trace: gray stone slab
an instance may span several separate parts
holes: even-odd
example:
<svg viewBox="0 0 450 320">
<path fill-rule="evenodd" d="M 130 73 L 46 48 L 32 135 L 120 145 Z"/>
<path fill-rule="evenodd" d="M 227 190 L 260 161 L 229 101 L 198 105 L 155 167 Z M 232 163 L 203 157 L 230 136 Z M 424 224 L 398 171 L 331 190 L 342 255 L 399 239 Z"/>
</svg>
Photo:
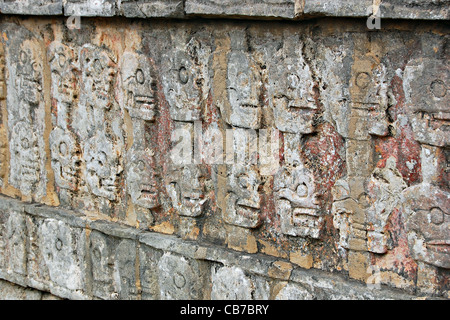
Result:
<svg viewBox="0 0 450 320">
<path fill-rule="evenodd" d="M 450 0 L 435 0 L 431 1 L 427 0 L 383 0 L 380 6 L 380 17 L 383 18 L 406 19 L 419 19 L 442 20 L 446 20 L 450 19 Z"/>
<path fill-rule="evenodd" d="M 295 17 L 295 0 L 225 0 L 186 0 L 185 5 L 185 10 L 187 15 L 218 16 L 243 16 L 256 17 L 279 18 L 284 18 L 291 19 Z"/>
<path fill-rule="evenodd" d="M 116 0 L 67 0 L 64 6 L 64 14 L 67 16 L 97 16 L 110 17 L 116 15 Z"/>
<path fill-rule="evenodd" d="M 305 0 L 305 3 L 303 13 L 304 15 L 321 16 L 351 17 L 368 17 L 367 11 L 374 2 L 371 0 L 350 0 L 340 1 L 318 0 Z"/>
<path fill-rule="evenodd" d="M 184 16 L 184 2 L 181 0 L 123 0 L 118 3 L 118 7 L 120 14 L 126 17 L 136 17 L 140 18 L 155 17 L 163 17 L 178 18 Z"/>
<path fill-rule="evenodd" d="M 1 0 L 0 5 L 0 11 L 4 14 L 11 14 L 34 15 L 61 15 L 63 12 L 63 0 Z"/>
</svg>

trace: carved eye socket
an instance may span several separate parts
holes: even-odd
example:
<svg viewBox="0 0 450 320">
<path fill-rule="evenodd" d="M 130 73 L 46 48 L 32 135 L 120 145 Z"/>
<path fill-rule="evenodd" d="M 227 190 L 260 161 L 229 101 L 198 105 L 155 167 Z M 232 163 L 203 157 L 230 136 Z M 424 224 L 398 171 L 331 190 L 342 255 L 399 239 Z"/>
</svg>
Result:
<svg viewBox="0 0 450 320">
<path fill-rule="evenodd" d="M 308 189 L 306 185 L 306 184 L 302 183 L 304 184 L 300 184 L 297 188 L 296 193 L 299 195 L 297 196 L 303 197 L 307 197 L 308 193 Z"/>
<path fill-rule="evenodd" d="M 27 138 L 23 138 L 21 142 L 21 145 L 23 149 L 28 149 L 30 148 L 30 144 L 28 139 Z"/>
<path fill-rule="evenodd" d="M 246 189 L 249 187 L 248 178 L 247 176 L 243 175 L 242 177 L 241 175 L 238 179 L 239 186 Z"/>
<path fill-rule="evenodd" d="M 25 51 L 21 51 L 20 54 L 20 60 L 24 65 L 27 62 L 28 58 L 28 56 L 26 52 Z"/>
<path fill-rule="evenodd" d="M 98 59 L 94 61 L 94 69 L 97 73 L 101 73 L 102 69 L 102 66 L 99 60 Z"/>
<path fill-rule="evenodd" d="M 98 159 L 97 160 L 100 166 L 104 166 L 106 163 L 107 156 L 106 155 L 104 152 L 100 152 L 98 156 Z"/>
<path fill-rule="evenodd" d="M 57 239 L 56 244 L 55 242 L 55 246 L 57 250 L 57 251 L 61 251 L 62 247 L 63 247 L 63 243 L 61 239 Z"/>
<path fill-rule="evenodd" d="M 137 164 L 137 169 L 140 171 L 144 171 L 145 169 L 145 165 L 143 161 L 141 159 Z"/>
<path fill-rule="evenodd" d="M 58 62 L 60 67 L 64 67 L 65 63 L 66 63 L 66 59 L 65 55 L 61 54 L 60 54 L 58 58 Z"/>
<path fill-rule="evenodd" d="M 145 77 L 143 71 L 140 69 L 139 68 L 136 72 L 136 80 L 139 84 L 143 84 L 145 81 Z"/>
<path fill-rule="evenodd" d="M 33 71 L 34 70 L 35 71 L 39 71 L 39 64 L 35 62 L 32 64 Z"/>
<path fill-rule="evenodd" d="M 67 156 L 68 152 L 68 147 L 66 143 L 65 142 L 61 142 L 59 146 L 59 151 L 62 156 Z"/>
<path fill-rule="evenodd" d="M 185 67 L 181 67 L 179 70 L 179 79 L 182 84 L 186 84 L 187 83 L 189 79 L 189 75 L 187 69 Z"/>
<path fill-rule="evenodd" d="M 436 98 L 443 98 L 446 94 L 447 89 L 444 82 L 441 80 L 436 80 L 432 82 L 430 87 L 431 89 L 431 91 Z"/>
<path fill-rule="evenodd" d="M 289 88 L 294 89 L 298 88 L 300 84 L 300 80 L 298 76 L 293 74 L 290 74 L 288 77 L 288 82 Z"/>
<path fill-rule="evenodd" d="M 431 221 L 432 223 L 438 225 L 443 223 L 444 221 L 444 212 L 442 211 L 438 208 L 434 208 L 430 211 L 430 215 Z"/>
</svg>

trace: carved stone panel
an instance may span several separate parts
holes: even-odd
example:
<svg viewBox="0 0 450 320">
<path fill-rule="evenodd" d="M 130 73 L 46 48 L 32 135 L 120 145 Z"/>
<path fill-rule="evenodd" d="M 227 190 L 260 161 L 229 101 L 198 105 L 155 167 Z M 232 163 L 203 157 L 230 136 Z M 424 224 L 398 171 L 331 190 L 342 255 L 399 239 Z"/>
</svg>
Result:
<svg viewBox="0 0 450 320">
<path fill-rule="evenodd" d="M 120 157 L 121 152 L 117 145 L 101 132 L 97 132 L 97 135 L 88 140 L 85 146 L 84 155 L 86 163 L 86 177 L 87 183 L 92 193 L 97 196 L 113 201 L 117 199 L 119 192 L 119 181 L 123 168 Z"/>
<path fill-rule="evenodd" d="M 404 190 L 404 196 L 406 200 L 403 204 L 403 212 L 405 215 L 406 224 L 408 235 L 408 243 L 413 259 L 441 268 L 450 269 L 450 258 L 448 250 L 449 239 L 450 207 L 450 193 L 439 188 L 428 184 L 421 184 Z"/>
<path fill-rule="evenodd" d="M 200 165 L 190 164 L 192 165 L 178 166 L 173 168 L 172 177 L 171 182 L 166 187 L 168 193 L 172 201 L 173 206 L 181 216 L 196 217 L 202 215 L 206 200 L 204 181 L 206 175 L 205 168 Z"/>
<path fill-rule="evenodd" d="M 65 131 L 57 126 L 51 133 L 49 138 L 51 150 L 51 165 L 55 175 L 55 183 L 61 188 L 76 191 L 79 185 L 80 173 L 81 151 L 77 142 L 76 136 L 69 131 Z"/>
<path fill-rule="evenodd" d="M 25 217 L 25 215 L 16 211 L 10 211 L 9 216 L 6 222 L 6 227 L 4 231 L 6 270 L 23 275 L 27 275 L 27 227 Z"/>
<path fill-rule="evenodd" d="M 228 167 L 227 188 L 227 194 L 225 200 L 226 207 L 223 211 L 223 219 L 229 224 L 247 228 L 257 228 L 261 223 L 261 189 L 262 181 L 258 171 L 254 167 L 238 165 L 233 165 Z"/>
<path fill-rule="evenodd" d="M 154 121 L 157 110 L 158 101 L 156 77 L 154 69 L 149 58 L 144 55 L 131 52 L 125 52 L 121 61 L 121 74 L 123 97 L 123 103 L 132 118 L 149 121 Z"/>
<path fill-rule="evenodd" d="M 260 100 L 262 89 L 262 80 L 258 64 L 254 60 L 249 53 L 240 50 L 230 51 L 228 57 L 227 80 L 227 90 L 230 107 L 229 114 L 225 116 L 224 120 L 233 126 L 245 128 L 256 129 L 261 128 L 262 114 L 262 104 Z"/>
<path fill-rule="evenodd" d="M 178 121 L 195 121 L 201 119 L 202 106 L 205 102 L 205 95 L 208 88 L 204 86 L 208 84 L 207 74 L 208 66 L 208 57 L 207 55 L 209 48 L 207 48 L 196 39 L 192 38 L 185 46 L 177 47 L 172 51 L 163 56 L 163 88 L 166 99 L 170 106 L 170 114 L 172 119 Z"/>
<path fill-rule="evenodd" d="M 302 46 L 299 37 L 292 36 L 284 40 L 284 44 L 283 48 L 279 49 L 272 61 L 269 62 L 269 71 L 270 83 L 269 87 L 270 97 L 273 109 L 274 119 L 275 125 L 277 129 L 283 132 L 307 134 L 313 132 L 314 121 L 317 111 L 314 89 L 315 85 L 310 68 L 302 55 Z"/>
<path fill-rule="evenodd" d="M 160 299 L 165 300 L 175 300 L 188 297 L 193 300 L 200 300 L 204 298 L 203 285 L 204 281 L 207 280 L 206 269 L 200 261 L 190 259 L 170 253 L 165 253 L 159 261 L 158 266 L 160 295 Z"/>
<path fill-rule="evenodd" d="M 74 228 L 61 221 L 50 219 L 45 219 L 38 227 L 38 242 L 41 254 L 48 270 L 50 280 L 59 286 L 72 290 L 81 290 L 85 288 L 85 252 L 85 233 L 83 229 Z"/>
<path fill-rule="evenodd" d="M 131 148 L 127 153 L 126 174 L 127 190 L 133 203 L 144 208 L 151 209 L 157 208 L 160 204 L 159 195 L 158 182 L 155 161 L 153 152 L 147 149 L 144 150 Z"/>
<path fill-rule="evenodd" d="M 449 65 L 447 61 L 426 58 L 413 60 L 409 62 L 405 69 L 403 86 L 404 88 L 409 120 L 412 126 L 415 138 L 418 142 L 441 147 L 450 145 L 450 132 L 448 129 L 448 124 L 450 117 L 449 109 L 450 101 L 450 96 L 448 88 L 450 69 Z"/>
<path fill-rule="evenodd" d="M 313 175 L 308 169 L 299 167 L 295 168 L 284 167 L 276 174 L 274 182 L 274 189 L 276 201 L 276 211 L 280 217 L 281 227 L 281 231 L 285 234 L 293 236 L 320 238 L 324 222 L 322 214 L 320 210 L 319 202 L 316 191 L 315 181 Z"/>
</svg>

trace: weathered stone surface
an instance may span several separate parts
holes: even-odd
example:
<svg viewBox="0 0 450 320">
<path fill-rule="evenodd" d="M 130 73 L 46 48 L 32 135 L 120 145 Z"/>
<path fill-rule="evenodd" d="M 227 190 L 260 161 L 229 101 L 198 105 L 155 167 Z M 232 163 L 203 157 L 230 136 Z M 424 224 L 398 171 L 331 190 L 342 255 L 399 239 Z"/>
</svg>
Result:
<svg viewBox="0 0 450 320">
<path fill-rule="evenodd" d="M 155 17 L 159 17 L 178 18 L 184 16 L 184 1 L 180 0 L 136 0 L 123 0 L 118 2 L 118 11 L 126 17 L 136 17 L 140 18 Z"/>
<path fill-rule="evenodd" d="M 116 0 L 96 0 L 92 1 L 86 0 L 67 0 L 64 5 L 64 14 L 67 16 L 103 16 L 110 17 L 116 14 Z"/>
<path fill-rule="evenodd" d="M 63 0 L 2 0 L 0 3 L 0 11 L 4 14 L 11 14 L 34 15 L 61 15 L 63 12 Z"/>
<path fill-rule="evenodd" d="M 351 17 L 368 17 L 368 8 L 372 14 L 371 7 L 374 1 L 370 0 L 331 1 L 333 2 L 322 0 L 305 0 L 303 14 L 308 15 L 328 16 Z"/>
<path fill-rule="evenodd" d="M 225 1 L 209 0 L 186 0 L 185 5 L 186 14 L 221 16 L 241 16 L 260 17 L 283 18 L 294 18 L 295 14 L 295 0 L 271 0 L 259 1 L 249 0 L 243 1 L 229 0 Z"/>
<path fill-rule="evenodd" d="M 158 262 L 159 284 L 161 299 L 166 300 L 175 300 L 189 297 L 189 299 L 198 300 L 204 299 L 204 284 L 208 279 L 207 270 L 206 265 L 200 261 L 190 259 L 170 253 L 165 253 Z"/>
<path fill-rule="evenodd" d="M 381 1 L 379 8 L 379 14 L 381 18 L 419 19 L 448 20 L 449 18 L 449 8 L 448 6 L 449 2 L 445 0 L 430 1 L 420 0 L 408 0 L 404 1 L 394 0 L 389 0 L 387 1 Z"/>
<path fill-rule="evenodd" d="M 418 28 L 406 22 L 392 22 L 380 33 L 369 32 L 364 25 L 345 20 L 271 23 L 226 21 L 218 29 L 216 20 L 134 20 L 131 25 L 126 18 L 104 19 L 82 19 L 82 28 L 77 31 L 66 28 L 64 17 L 50 19 L 3 16 L 0 58 L 3 83 L 0 114 L 0 188 L 1 198 L 0 277 L 12 282 L 71 299 L 205 299 L 238 296 L 254 299 L 337 298 L 396 296 L 391 287 L 419 296 L 448 298 L 447 206 L 449 189 L 449 172 L 447 26 L 423 21 Z M 233 292 L 229 283 L 246 284 Z M 334 21 L 339 22 L 339 32 L 334 32 Z"/>
</svg>

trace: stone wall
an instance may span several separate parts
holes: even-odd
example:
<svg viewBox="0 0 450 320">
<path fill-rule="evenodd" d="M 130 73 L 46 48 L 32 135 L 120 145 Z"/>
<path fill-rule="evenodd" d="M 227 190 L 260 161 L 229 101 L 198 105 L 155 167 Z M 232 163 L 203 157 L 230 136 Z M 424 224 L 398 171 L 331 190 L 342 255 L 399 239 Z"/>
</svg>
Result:
<svg viewBox="0 0 450 320">
<path fill-rule="evenodd" d="M 449 298 L 449 212 L 449 77 L 448 26 L 437 20 L 448 18 L 448 1 L 385 1 L 381 4 L 371 1 L 365 6 L 355 2 L 289 1 L 194 1 L 7 1 L 1 3 L 0 83 L 0 278 L 14 284 L 71 299 L 376 299 Z M 370 6 L 380 8 L 382 29 L 368 29 L 365 17 Z"/>
</svg>

